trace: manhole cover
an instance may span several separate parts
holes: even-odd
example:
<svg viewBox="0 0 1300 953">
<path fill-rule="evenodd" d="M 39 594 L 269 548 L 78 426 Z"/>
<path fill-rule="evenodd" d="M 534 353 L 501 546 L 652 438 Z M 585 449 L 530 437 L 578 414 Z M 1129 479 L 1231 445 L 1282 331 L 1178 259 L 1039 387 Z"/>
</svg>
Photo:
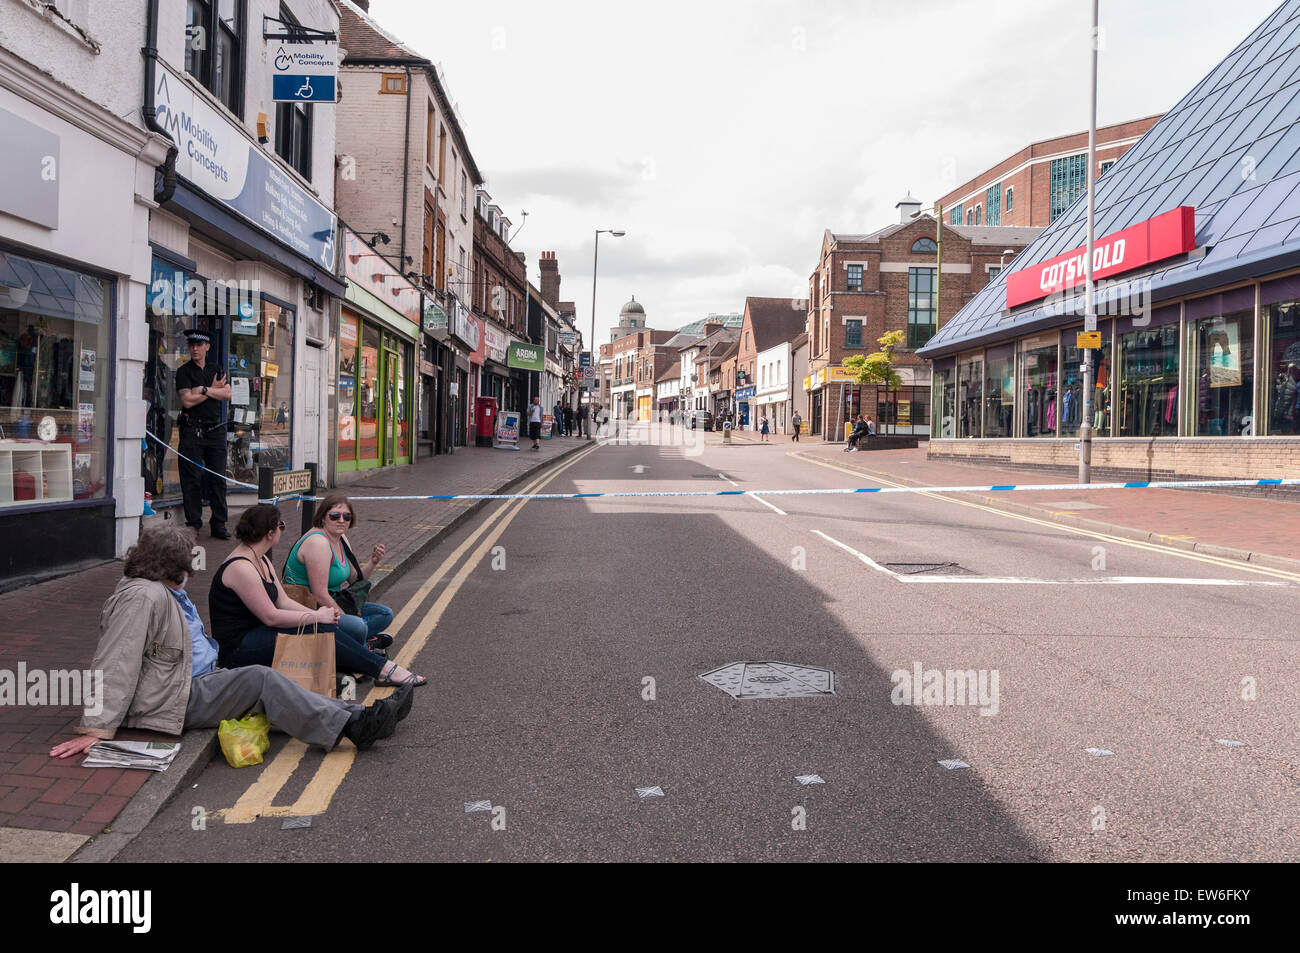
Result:
<svg viewBox="0 0 1300 953">
<path fill-rule="evenodd" d="M 787 698 L 834 694 L 834 673 L 829 669 L 776 661 L 743 661 L 734 663 L 704 674 L 698 677 L 735 698 Z"/>
<path fill-rule="evenodd" d="M 881 565 L 898 575 L 908 575 L 930 573 L 942 575 L 973 575 L 977 574 L 953 562 L 932 563 L 885 563 Z"/>
</svg>

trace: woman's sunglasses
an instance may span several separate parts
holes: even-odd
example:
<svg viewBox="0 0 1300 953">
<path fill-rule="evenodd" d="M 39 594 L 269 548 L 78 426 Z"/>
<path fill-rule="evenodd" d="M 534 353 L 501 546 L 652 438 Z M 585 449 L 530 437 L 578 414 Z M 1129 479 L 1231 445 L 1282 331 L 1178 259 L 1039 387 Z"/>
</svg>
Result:
<svg viewBox="0 0 1300 953">
<path fill-rule="evenodd" d="M 282 519 L 278 524 L 278 529 L 282 532 L 286 529 L 286 525 Z"/>
<path fill-rule="evenodd" d="M 330 520 L 337 521 L 351 522 L 353 518 L 351 513 L 346 513 L 332 512 L 328 514 Z"/>
</svg>

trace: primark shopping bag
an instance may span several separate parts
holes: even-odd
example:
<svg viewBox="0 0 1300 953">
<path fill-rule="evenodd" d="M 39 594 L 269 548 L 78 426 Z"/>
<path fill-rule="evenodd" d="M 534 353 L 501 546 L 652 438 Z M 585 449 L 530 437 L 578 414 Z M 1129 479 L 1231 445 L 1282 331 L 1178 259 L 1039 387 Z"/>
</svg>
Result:
<svg viewBox="0 0 1300 953">
<path fill-rule="evenodd" d="M 304 688 L 326 697 L 335 698 L 336 670 L 334 632 L 318 632 L 314 624 L 310 631 L 301 628 L 296 632 L 278 632 L 272 668 Z"/>
</svg>

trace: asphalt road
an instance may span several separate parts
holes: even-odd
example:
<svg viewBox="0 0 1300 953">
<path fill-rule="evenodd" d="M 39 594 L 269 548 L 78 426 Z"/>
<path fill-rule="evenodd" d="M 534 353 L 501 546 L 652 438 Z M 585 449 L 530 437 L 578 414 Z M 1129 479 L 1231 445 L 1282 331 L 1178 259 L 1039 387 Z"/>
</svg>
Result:
<svg viewBox="0 0 1300 953">
<path fill-rule="evenodd" d="M 1295 621 L 1300 615 L 1300 579 L 1150 544 L 1106 538 L 948 498 L 901 496 L 730 496 L 493 503 L 392 587 L 384 601 L 401 611 L 395 632 L 412 668 L 431 677 L 397 735 L 367 752 L 309 750 L 278 735 L 264 766 L 235 771 L 218 760 L 121 855 L 126 861 L 954 860 L 1300 860 Z M 876 484 L 790 455 L 799 445 L 701 446 L 672 431 L 655 444 L 607 444 L 541 475 L 538 492 L 822 488 Z M 699 677 L 731 663 L 766 659 L 832 669 L 834 695 L 738 700 Z M 895 704 L 916 668 L 985 674 L 985 698 L 938 697 L 939 704 Z M 310 828 L 281 829 L 294 814 L 312 815 Z M 797 685 L 766 669 L 764 687 Z M 664 796 L 639 797 L 636 789 L 658 786 Z M 826 783 L 802 785 L 795 778 L 813 774 Z"/>
</svg>

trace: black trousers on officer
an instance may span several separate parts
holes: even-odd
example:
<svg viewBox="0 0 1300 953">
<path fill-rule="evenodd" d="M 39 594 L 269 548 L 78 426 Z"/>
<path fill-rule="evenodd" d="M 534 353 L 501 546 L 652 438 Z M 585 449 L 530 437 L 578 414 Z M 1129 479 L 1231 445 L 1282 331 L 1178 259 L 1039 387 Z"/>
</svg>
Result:
<svg viewBox="0 0 1300 953">
<path fill-rule="evenodd" d="M 178 448 L 180 453 L 222 476 L 226 475 L 227 453 L 226 429 L 223 425 L 218 425 L 201 433 L 191 426 L 182 427 Z M 201 481 L 202 470 L 182 459 L 178 464 L 186 525 L 201 530 L 203 520 Z M 209 481 L 209 494 L 212 528 L 225 528 L 228 516 L 226 497 L 226 482 L 212 476 Z"/>
</svg>

